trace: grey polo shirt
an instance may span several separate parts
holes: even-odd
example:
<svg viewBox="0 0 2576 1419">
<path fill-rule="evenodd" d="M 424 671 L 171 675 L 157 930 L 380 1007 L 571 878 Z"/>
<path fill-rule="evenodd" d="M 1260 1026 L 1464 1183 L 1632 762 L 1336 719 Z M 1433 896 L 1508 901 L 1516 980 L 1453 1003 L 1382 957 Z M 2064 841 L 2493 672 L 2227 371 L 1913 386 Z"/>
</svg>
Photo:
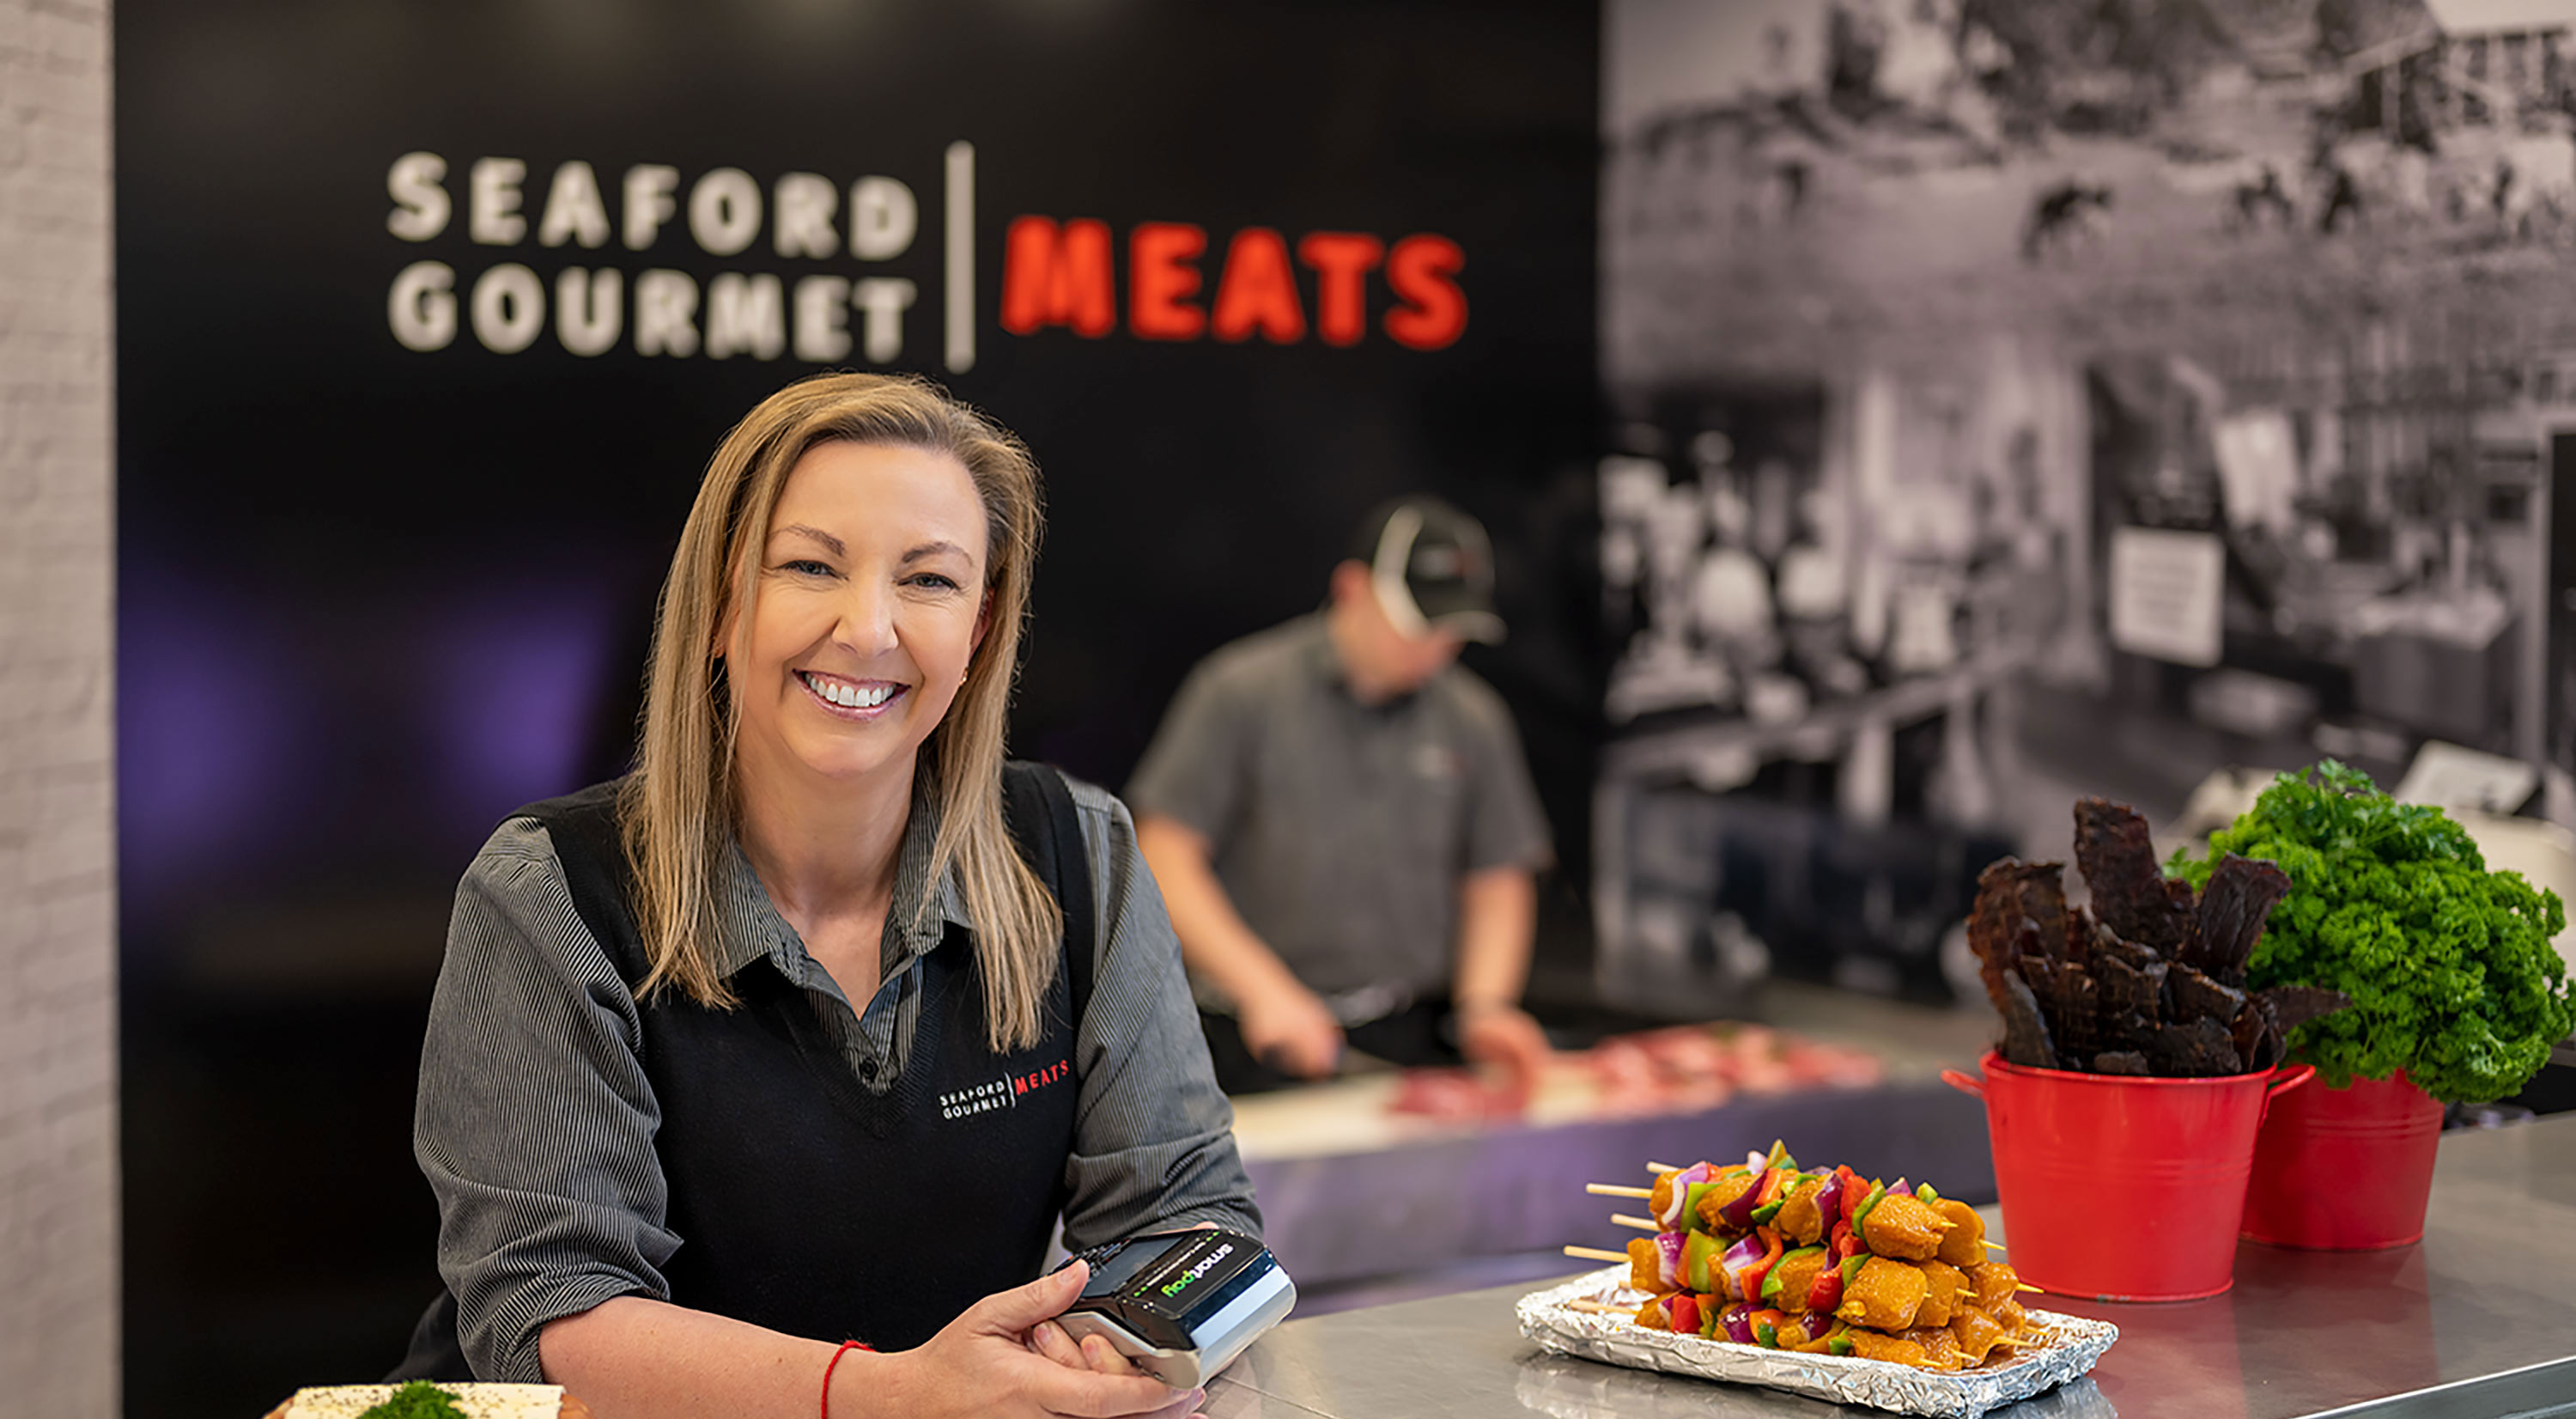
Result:
<svg viewBox="0 0 2576 1419">
<path fill-rule="evenodd" d="M 1127 790 L 1136 813 L 1174 818 L 1209 839 L 1216 873 L 1246 923 L 1308 986 L 1329 997 L 1384 985 L 1417 994 L 1445 994 L 1452 980 L 1461 878 L 1497 866 L 1544 867 L 1550 859 L 1549 835 L 1506 706 L 1483 680 L 1453 664 L 1412 695 L 1374 707 L 1354 699 L 1320 612 L 1229 644 L 1211 655 L 1186 680 Z"/>
</svg>

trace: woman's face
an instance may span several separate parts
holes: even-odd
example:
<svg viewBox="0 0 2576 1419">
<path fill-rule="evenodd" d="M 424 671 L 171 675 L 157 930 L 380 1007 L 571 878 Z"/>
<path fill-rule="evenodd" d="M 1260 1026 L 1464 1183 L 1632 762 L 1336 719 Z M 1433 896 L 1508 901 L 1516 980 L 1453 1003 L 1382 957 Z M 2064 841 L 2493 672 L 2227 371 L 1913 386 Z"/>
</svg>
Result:
<svg viewBox="0 0 2576 1419">
<path fill-rule="evenodd" d="M 760 559 L 747 625 L 725 627 L 743 767 L 754 778 L 785 772 L 848 782 L 909 764 L 952 704 L 985 628 L 986 512 L 966 469 L 950 455 L 904 446 L 830 442 L 813 447 L 790 470 L 762 543 L 749 550 Z"/>
</svg>

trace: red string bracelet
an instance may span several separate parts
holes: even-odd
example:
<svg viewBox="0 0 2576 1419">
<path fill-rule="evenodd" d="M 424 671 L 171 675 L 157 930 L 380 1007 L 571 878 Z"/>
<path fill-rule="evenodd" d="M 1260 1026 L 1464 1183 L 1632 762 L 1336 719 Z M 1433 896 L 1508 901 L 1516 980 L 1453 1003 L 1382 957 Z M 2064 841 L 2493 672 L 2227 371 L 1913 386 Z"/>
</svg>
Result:
<svg viewBox="0 0 2576 1419">
<path fill-rule="evenodd" d="M 819 1419 L 830 1419 L 830 1392 L 833 1375 L 843 1356 L 853 1349 L 873 1352 L 873 1347 L 855 1340 L 843 1341 L 827 1365 L 824 1376 Z"/>
</svg>

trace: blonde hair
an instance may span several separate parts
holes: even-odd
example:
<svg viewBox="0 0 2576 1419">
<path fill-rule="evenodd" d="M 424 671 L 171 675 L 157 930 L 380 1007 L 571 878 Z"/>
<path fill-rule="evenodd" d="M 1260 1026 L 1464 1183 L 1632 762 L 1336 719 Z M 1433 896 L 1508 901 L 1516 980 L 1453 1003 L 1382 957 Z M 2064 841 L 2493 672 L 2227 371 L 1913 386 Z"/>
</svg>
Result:
<svg viewBox="0 0 2576 1419">
<path fill-rule="evenodd" d="M 991 1046 L 1001 1053 L 1035 1044 L 1062 937 L 1062 909 L 1011 844 L 1000 799 L 1006 721 L 1042 517 L 1037 466 L 1020 440 L 923 379 L 846 373 L 810 377 L 769 396 L 734 428 L 715 451 L 682 534 L 659 602 L 635 769 L 618 791 L 618 815 L 634 885 L 635 916 L 649 968 L 639 998 L 673 987 L 707 1008 L 730 1008 L 738 1000 L 718 970 L 724 921 L 716 885 L 736 828 L 733 695 L 712 657 L 729 608 L 751 606 L 770 518 L 791 470 L 811 447 L 836 441 L 909 447 L 955 457 L 971 476 L 987 517 L 986 629 L 954 702 L 923 748 L 940 814 L 923 914 L 937 898 L 936 885 L 953 870 L 973 931 Z"/>
</svg>

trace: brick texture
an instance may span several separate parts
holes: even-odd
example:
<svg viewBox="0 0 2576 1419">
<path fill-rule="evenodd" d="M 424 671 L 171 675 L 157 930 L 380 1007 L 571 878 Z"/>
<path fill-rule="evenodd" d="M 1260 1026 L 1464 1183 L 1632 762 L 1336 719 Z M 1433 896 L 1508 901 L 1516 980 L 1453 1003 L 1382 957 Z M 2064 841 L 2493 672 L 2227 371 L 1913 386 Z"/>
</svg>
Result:
<svg viewBox="0 0 2576 1419">
<path fill-rule="evenodd" d="M 0 1411 L 59 1419 L 107 1419 L 119 1410 L 112 705 L 113 461 L 109 14 L 105 0 L 0 0 L 0 1397 Z"/>
</svg>

